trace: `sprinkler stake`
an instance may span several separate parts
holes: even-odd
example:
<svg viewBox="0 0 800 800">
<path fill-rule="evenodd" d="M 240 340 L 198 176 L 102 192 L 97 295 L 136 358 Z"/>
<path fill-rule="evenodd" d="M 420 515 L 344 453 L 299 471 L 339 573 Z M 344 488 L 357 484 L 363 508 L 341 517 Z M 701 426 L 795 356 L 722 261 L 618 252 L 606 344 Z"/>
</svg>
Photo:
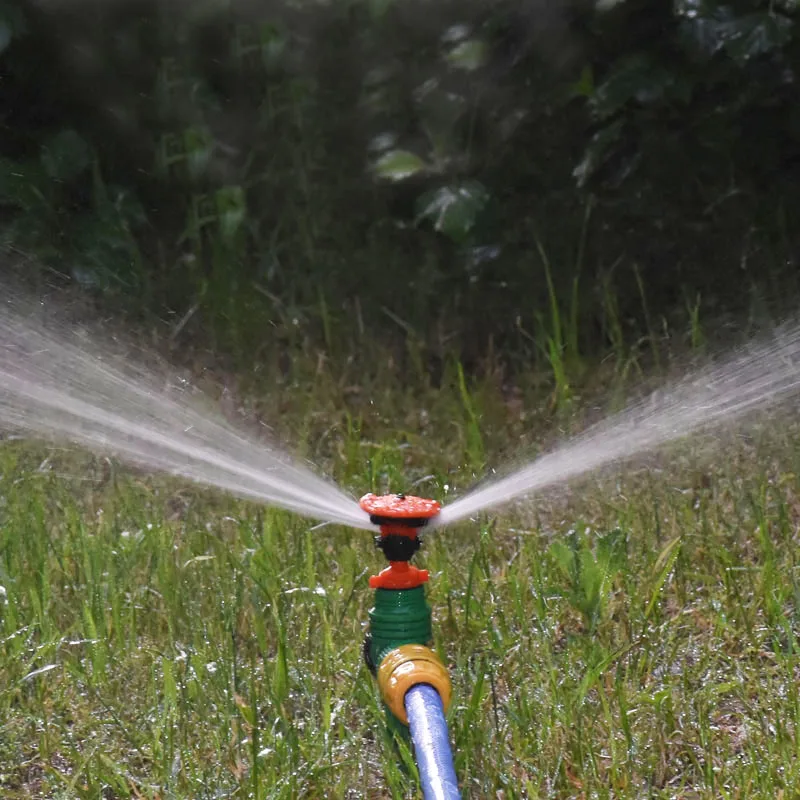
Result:
<svg viewBox="0 0 800 800">
<path fill-rule="evenodd" d="M 366 664 L 376 677 L 387 715 L 388 728 L 395 736 L 412 741 L 420 770 L 420 782 L 426 799 L 456 800 L 460 797 L 444 715 L 450 703 L 452 688 L 447 669 L 430 646 L 432 641 L 431 610 L 426 600 L 424 586 L 429 577 L 428 571 L 413 566 L 410 561 L 421 545 L 420 531 L 442 508 L 436 501 L 403 495 L 378 496 L 368 493 L 359 502 L 381 532 L 374 542 L 389 560 L 389 566 L 368 580 L 375 593 L 375 605 L 369 612 L 370 629 L 365 638 L 363 651 Z"/>
</svg>

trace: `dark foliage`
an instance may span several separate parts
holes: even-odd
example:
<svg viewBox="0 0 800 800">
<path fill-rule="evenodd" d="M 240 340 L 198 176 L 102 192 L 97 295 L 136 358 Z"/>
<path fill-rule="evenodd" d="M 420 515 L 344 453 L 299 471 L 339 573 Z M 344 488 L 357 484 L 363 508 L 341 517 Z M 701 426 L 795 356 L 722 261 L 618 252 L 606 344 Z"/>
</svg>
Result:
<svg viewBox="0 0 800 800">
<path fill-rule="evenodd" d="M 267 326 L 301 326 L 311 337 L 330 337 L 331 320 L 346 331 L 355 318 L 370 331 L 406 329 L 435 348 L 457 347 L 466 358 L 483 353 L 490 339 L 518 353 L 553 300 L 579 320 L 580 351 L 603 350 L 612 335 L 602 289 L 612 284 L 618 317 L 631 335 L 642 326 L 641 286 L 647 287 L 651 313 L 669 320 L 699 294 L 706 310 L 742 310 L 754 295 L 795 298 L 800 174 L 800 105 L 796 102 L 800 56 L 795 3 L 622 0 L 606 8 L 587 0 L 436 3 L 365 0 L 317 3 L 209 2 L 7 0 L 0 4 L 0 217 L 5 241 L 70 276 L 109 304 L 179 318 L 196 306 L 192 323 L 221 345 L 252 353 Z"/>
</svg>

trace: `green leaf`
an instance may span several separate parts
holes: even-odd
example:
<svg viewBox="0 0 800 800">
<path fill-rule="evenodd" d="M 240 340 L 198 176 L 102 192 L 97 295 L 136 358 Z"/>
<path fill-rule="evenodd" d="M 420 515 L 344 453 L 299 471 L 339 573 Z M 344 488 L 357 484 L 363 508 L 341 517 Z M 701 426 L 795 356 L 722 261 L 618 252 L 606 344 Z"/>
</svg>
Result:
<svg viewBox="0 0 800 800">
<path fill-rule="evenodd" d="M 12 2 L 5 2 L 0 0 L 0 54 L 5 51 L 13 39 L 27 32 L 27 25 L 23 11 L 18 7 L 18 3 Z"/>
<path fill-rule="evenodd" d="M 569 94 L 570 97 L 581 97 L 590 98 L 595 90 L 593 68 L 588 64 L 583 67 L 579 79 L 570 87 Z"/>
<path fill-rule="evenodd" d="M 643 104 L 653 103 L 663 98 L 676 81 L 676 76 L 669 70 L 653 62 L 645 55 L 635 55 L 622 61 L 595 91 L 590 100 L 590 106 L 595 116 L 600 119 L 605 119 L 615 114 L 630 101 L 634 99 Z"/>
<path fill-rule="evenodd" d="M 281 59 L 286 49 L 286 37 L 273 23 L 265 23 L 261 26 L 260 35 L 260 39 L 262 58 L 264 65 L 268 68 L 274 67 Z"/>
<path fill-rule="evenodd" d="M 4 17 L 0 16 L 0 53 L 6 50 L 13 38 L 14 33 L 10 24 Z"/>
<path fill-rule="evenodd" d="M 144 208 L 130 190 L 115 186 L 110 186 L 108 190 L 109 202 L 114 211 L 119 222 L 124 226 L 136 226 L 144 224 L 147 218 Z"/>
<path fill-rule="evenodd" d="M 47 177 L 41 165 L 37 163 L 25 162 L 18 162 L 11 159 L 0 157 L 0 205 L 13 206 L 25 211 L 38 210 L 47 207 L 43 196 L 44 187 L 47 182 Z"/>
<path fill-rule="evenodd" d="M 183 142 L 188 174 L 194 179 L 198 178 L 205 173 L 210 162 L 214 147 L 214 141 L 209 131 L 203 128 L 196 127 L 185 130 L 183 134 Z"/>
<path fill-rule="evenodd" d="M 248 725 L 252 727 L 256 725 L 257 717 L 256 710 L 248 704 L 246 700 L 240 695 L 236 694 L 234 697 L 234 701 L 242 717 Z"/>
<path fill-rule="evenodd" d="M 549 546 L 548 551 L 565 578 L 570 582 L 574 579 L 576 570 L 576 560 L 574 550 L 558 538 Z"/>
<path fill-rule="evenodd" d="M 239 185 L 220 188 L 215 195 L 220 230 L 224 238 L 230 239 L 238 232 L 245 220 L 247 209 L 244 190 Z"/>
<path fill-rule="evenodd" d="M 469 39 L 459 43 L 449 51 L 446 57 L 447 62 L 453 67 L 467 71 L 474 71 L 483 66 L 486 60 L 486 55 L 487 49 L 485 43 L 476 39 Z"/>
<path fill-rule="evenodd" d="M 685 43 L 696 53 L 708 59 L 722 49 L 740 66 L 744 66 L 751 59 L 780 49 L 792 39 L 793 19 L 771 12 L 760 12 L 734 17 L 729 8 L 705 4 L 691 16 L 684 14 L 680 24 L 680 32 Z"/>
<path fill-rule="evenodd" d="M 583 157 L 580 162 L 573 170 L 573 175 L 576 179 L 579 188 L 583 188 L 595 173 L 605 164 L 613 150 L 614 145 L 619 141 L 624 124 L 622 120 L 618 120 L 604 127 L 593 136 L 585 150 Z"/>
<path fill-rule="evenodd" d="M 131 194 L 115 186 L 109 186 L 102 202 L 97 202 L 93 211 L 75 216 L 70 224 L 70 239 L 75 255 L 71 262 L 71 274 L 81 285 L 104 292 L 140 286 L 142 275 L 140 271 L 141 261 L 136 241 L 131 232 L 131 227 L 145 220 L 144 210 Z"/>
<path fill-rule="evenodd" d="M 654 577 L 650 591 L 650 597 L 644 612 L 645 619 L 649 618 L 678 556 L 680 551 L 681 537 L 677 536 L 667 543 L 659 555 L 654 566 Z"/>
<path fill-rule="evenodd" d="M 597 545 L 597 560 L 604 568 L 609 576 L 614 575 L 620 571 L 625 567 L 627 560 L 627 544 L 624 532 L 620 528 L 615 528 L 599 538 Z"/>
<path fill-rule="evenodd" d="M 78 177 L 90 167 L 92 160 L 92 154 L 90 146 L 76 131 L 69 129 L 60 132 L 53 137 L 43 146 L 41 156 L 41 163 L 48 177 L 55 180 L 64 181 L 69 181 Z"/>
<path fill-rule="evenodd" d="M 778 50 L 788 43 L 792 36 L 793 23 L 791 19 L 769 12 L 764 12 L 747 15 L 731 21 L 727 27 L 724 46 L 726 51 L 740 66 L 744 66 L 750 59 Z"/>
<path fill-rule="evenodd" d="M 598 563 L 589 549 L 582 549 L 579 554 L 580 594 L 580 610 L 592 621 L 598 617 L 600 609 L 606 576 L 605 570 Z"/>
<path fill-rule="evenodd" d="M 381 156 L 374 165 L 374 171 L 379 178 L 395 181 L 401 181 L 427 169 L 425 162 L 415 154 L 410 151 L 395 149 Z"/>
<path fill-rule="evenodd" d="M 698 14 L 696 9 L 692 9 L 693 14 L 684 13 L 677 29 L 684 44 L 693 54 L 705 59 L 711 58 L 724 47 L 726 35 L 731 19 L 730 9 L 718 7 L 703 9 Z"/>
<path fill-rule="evenodd" d="M 163 690 L 164 704 L 166 709 L 174 708 L 177 706 L 178 696 L 177 686 L 173 670 L 172 662 L 167 658 L 162 658 L 163 686 Z"/>
<path fill-rule="evenodd" d="M 368 9 L 372 20 L 375 21 L 383 19 L 395 0 L 368 0 Z"/>
<path fill-rule="evenodd" d="M 418 199 L 416 219 L 418 223 L 423 220 L 431 221 L 435 229 L 457 242 L 463 242 L 474 228 L 479 215 L 488 202 L 489 194 L 485 187 L 477 181 L 468 181 L 462 184 L 442 187 L 425 193 Z"/>
</svg>

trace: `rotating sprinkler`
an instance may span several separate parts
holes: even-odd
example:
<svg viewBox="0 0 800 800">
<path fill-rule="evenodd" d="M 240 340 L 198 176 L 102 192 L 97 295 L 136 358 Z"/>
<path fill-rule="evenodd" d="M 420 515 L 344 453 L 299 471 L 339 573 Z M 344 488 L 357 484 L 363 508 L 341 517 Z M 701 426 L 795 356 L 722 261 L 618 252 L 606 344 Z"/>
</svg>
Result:
<svg viewBox="0 0 800 800">
<path fill-rule="evenodd" d="M 189 392 L 162 392 L 163 378 L 120 364 L 97 343 L 71 336 L 68 327 L 41 325 L 40 317 L 5 297 L 0 312 L 0 427 L 59 442 L 80 444 L 97 453 L 114 456 L 149 470 L 164 472 L 256 502 L 271 505 L 321 521 L 380 532 L 375 541 L 388 560 L 388 567 L 369 580 L 375 596 L 363 653 L 380 689 L 390 729 L 412 742 L 425 798 L 459 798 L 445 715 L 452 694 L 448 671 L 431 648 L 431 611 L 424 596 L 428 573 L 410 563 L 421 544 L 420 533 L 425 526 L 441 528 L 656 450 L 669 443 L 735 420 L 762 408 L 775 407 L 800 393 L 800 327 L 793 325 L 763 345 L 746 350 L 610 417 L 534 460 L 469 492 L 442 509 L 436 501 L 402 495 L 365 495 L 357 505 L 345 492 L 285 454 L 257 444 L 185 401 Z"/>
<path fill-rule="evenodd" d="M 399 736 L 410 735 L 419 771 L 421 787 L 426 800 L 455 800 L 460 797 L 445 714 L 451 699 L 451 683 L 447 669 L 430 646 L 432 641 L 431 611 L 425 596 L 424 584 L 428 582 L 429 573 L 411 564 L 411 559 L 421 546 L 420 530 L 442 509 L 437 501 L 401 494 L 379 496 L 368 494 L 361 498 L 360 505 L 380 531 L 375 541 L 390 565 L 369 580 L 370 587 L 375 590 L 374 607 L 369 611 L 370 627 L 364 643 L 364 658 L 371 672 L 375 675 L 388 718 L 389 729 Z"/>
</svg>

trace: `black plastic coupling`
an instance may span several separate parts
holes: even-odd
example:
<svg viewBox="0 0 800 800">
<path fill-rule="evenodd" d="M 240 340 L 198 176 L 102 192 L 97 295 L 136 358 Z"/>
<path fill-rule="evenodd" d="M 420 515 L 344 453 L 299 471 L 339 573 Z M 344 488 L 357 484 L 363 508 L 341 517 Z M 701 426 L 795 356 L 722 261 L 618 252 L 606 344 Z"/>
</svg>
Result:
<svg viewBox="0 0 800 800">
<path fill-rule="evenodd" d="M 375 546 L 383 551 L 388 561 L 410 561 L 414 554 L 420 549 L 422 539 L 418 536 L 411 537 L 397 534 L 375 536 Z"/>
</svg>

